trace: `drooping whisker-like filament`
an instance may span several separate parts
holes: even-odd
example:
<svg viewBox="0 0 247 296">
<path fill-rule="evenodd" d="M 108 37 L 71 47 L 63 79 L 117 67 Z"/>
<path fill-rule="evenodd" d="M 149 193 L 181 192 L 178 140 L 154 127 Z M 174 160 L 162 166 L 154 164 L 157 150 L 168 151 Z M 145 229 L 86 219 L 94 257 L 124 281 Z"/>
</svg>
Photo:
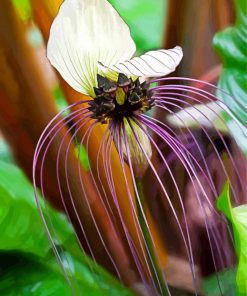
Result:
<svg viewBox="0 0 247 296">
<path fill-rule="evenodd" d="M 188 225 L 187 221 L 186 216 L 185 210 L 181 193 L 176 182 L 174 175 L 171 170 L 165 159 L 165 158 L 158 146 L 149 134 L 148 132 L 147 135 L 154 148 L 157 152 L 159 156 L 160 157 L 167 168 L 167 169 L 172 180 L 176 191 L 178 195 L 185 223 L 185 227 L 187 238 L 187 242 L 186 240 L 184 241 L 187 252 L 188 258 L 191 264 L 192 273 L 193 277 L 195 290 L 196 290 L 195 277 L 194 261 L 193 257 L 193 253 L 192 249 L 191 242 Z M 141 126 L 136 120 L 134 120 L 139 127 L 145 132 L 145 131 Z"/>
<path fill-rule="evenodd" d="M 179 159 L 185 167 L 188 174 L 190 173 L 190 171 L 196 175 L 196 171 L 193 167 L 195 164 L 201 171 L 206 178 L 207 180 L 207 177 L 205 173 L 198 162 L 193 156 L 190 151 L 188 151 L 186 147 L 181 143 L 176 140 L 176 138 L 170 136 L 170 134 L 166 132 L 161 128 L 157 125 L 154 123 L 158 123 L 162 126 L 165 126 L 166 128 L 166 124 L 158 120 L 153 118 L 149 118 L 149 117 L 145 115 L 141 115 L 143 116 L 143 123 L 145 123 L 151 130 L 155 131 L 156 134 L 161 136 L 162 140 L 164 140 L 167 144 L 176 154 L 179 158 Z M 205 195 L 206 199 L 212 211 L 219 215 L 215 209 L 214 205 L 211 203 L 210 198 L 209 200 L 206 194 Z M 194 161 L 193 165 L 191 164 L 190 158 L 194 160 Z M 210 187 L 210 182 L 208 179 L 208 183 Z M 203 188 L 202 189 L 204 192 Z"/>
<path fill-rule="evenodd" d="M 184 206 L 181 193 L 179 189 L 174 176 L 162 153 L 158 147 L 158 146 L 149 134 L 147 131 L 146 133 L 155 150 L 161 158 L 164 163 L 166 166 L 173 182 L 175 188 L 178 195 L 185 223 L 185 229 L 187 237 L 187 240 L 186 238 L 182 229 L 182 228 L 179 227 L 182 236 L 185 246 L 189 262 L 191 263 L 191 270 L 193 278 L 194 286 L 196 292 L 195 273 L 194 264 L 193 253 L 192 249 L 190 236 Z M 133 128 L 133 132 L 137 138 L 138 145 L 139 145 L 142 150 L 144 149 L 141 145 L 140 141 L 138 141 L 138 138 Z M 145 131 L 141 125 L 134 119 L 135 123 L 145 132 Z M 166 195 L 166 199 L 170 200 L 170 199 L 167 192 L 164 194 Z M 172 202 L 168 201 L 170 205 L 171 209 L 172 207 Z M 141 115 L 139 119 L 141 123 L 142 122 Z M 175 208 L 173 212 L 174 216 L 175 214 Z M 177 218 L 176 220 L 179 226 L 179 223 Z"/>
<path fill-rule="evenodd" d="M 191 180 L 198 202 L 199 205 L 202 213 L 204 217 L 204 222 L 207 234 L 212 256 L 214 267 L 217 273 L 217 266 L 213 249 L 214 251 L 213 246 L 211 236 L 210 238 L 210 233 L 209 228 L 210 230 L 210 224 L 208 220 L 208 215 L 205 206 L 202 202 L 200 198 L 200 193 L 205 190 L 203 190 L 203 187 L 199 180 L 196 176 L 196 172 L 194 172 L 194 176 L 200 188 L 200 191 L 197 190 L 193 179 L 191 175 L 188 171 L 188 174 Z M 168 145 L 172 145 L 167 138 L 163 135 L 161 130 L 158 129 L 160 128 L 154 126 L 154 125 L 149 123 L 149 124 L 145 121 L 146 125 L 158 136 L 168 143 Z M 176 151 L 177 155 L 180 160 L 183 164 L 186 170 L 189 170 L 188 169 L 187 166 L 182 158 L 186 158 L 186 155 L 183 155 L 183 152 Z M 204 194 L 205 195 L 207 200 L 209 200 L 205 191 Z M 180 224 L 179 220 L 178 223 Z M 181 155 L 178 154 L 181 153 Z M 192 171 L 193 173 L 193 168 Z"/>
<path fill-rule="evenodd" d="M 61 149 L 65 140 L 70 133 L 70 132 L 73 128 L 75 126 L 80 122 L 85 120 L 89 118 L 89 114 L 85 115 L 81 118 L 81 114 L 78 114 L 75 116 L 67 122 L 65 123 L 67 124 L 71 121 L 77 119 L 75 118 L 80 116 L 80 118 L 76 120 L 74 124 L 67 130 L 60 143 L 59 146 L 57 154 L 56 163 L 56 171 L 58 186 L 62 204 L 66 213 L 69 218 L 69 213 L 63 196 L 59 175 L 59 168 L 58 166 L 60 157 Z M 46 157 L 47 154 L 50 147 L 55 140 L 56 136 L 58 135 L 60 131 L 63 127 L 62 127 L 58 129 L 57 128 L 55 133 L 52 137 L 49 142 L 46 146 L 44 153 L 42 157 L 41 168 L 41 172 L 45 171 L 44 170 L 44 164 Z M 41 190 L 42 196 L 46 196 L 43 186 L 43 174 L 42 172 L 40 178 Z M 74 206 L 73 201 L 72 204 Z"/>
<path fill-rule="evenodd" d="M 194 116 L 177 104 L 173 103 L 174 102 L 182 103 L 187 106 L 195 108 L 195 111 L 199 112 L 206 120 L 212 124 L 212 127 L 215 132 L 222 142 L 233 167 L 237 175 L 242 187 L 244 183 L 240 173 L 236 166 L 236 164 L 230 151 L 228 146 L 225 141 L 224 138 L 217 128 L 213 128 L 214 126 L 214 122 L 199 110 L 194 106 L 187 102 L 180 99 L 174 98 L 170 95 L 175 95 L 184 97 L 188 99 L 193 100 L 197 102 L 201 102 L 199 100 L 187 95 L 182 94 L 178 93 L 171 93 L 169 92 L 162 95 L 162 97 L 158 97 L 157 100 L 163 106 L 157 106 L 167 111 L 172 114 L 175 112 L 168 108 L 167 109 L 167 105 L 177 108 L 187 113 L 196 123 L 197 121 L 207 138 L 210 142 L 216 154 L 218 154 L 219 154 L 209 134 L 209 133 L 203 125 L 200 125 L 200 123 Z M 226 124 L 221 116 L 214 111 L 211 106 L 206 106 L 211 112 L 215 113 L 216 118 L 221 121 L 224 126 L 226 126 Z M 219 160 L 220 161 L 225 174 L 229 180 L 230 179 L 227 172 L 226 173 L 225 167 L 222 163 L 221 156 L 217 155 Z M 238 200 L 237 195 L 233 187 L 232 189 L 234 197 L 236 201 Z M 179 116 L 179 114 L 173 114 L 180 120 L 183 124 L 183 120 Z M 191 133 L 190 129 L 189 130 L 185 123 L 183 128 L 187 129 Z M 221 105 L 222 107 L 222 102 Z"/>
<path fill-rule="evenodd" d="M 77 118 L 79 113 L 83 113 L 85 110 L 85 108 L 81 108 L 81 109 L 73 112 L 67 116 L 63 119 L 60 119 L 57 123 L 56 121 L 62 113 L 66 111 L 71 108 L 81 104 L 81 102 L 66 108 L 54 117 L 42 134 L 37 145 L 34 156 L 33 165 L 33 181 L 36 201 L 43 223 L 49 239 L 54 250 L 55 255 L 57 258 L 60 266 L 68 283 L 72 290 L 72 293 L 75 294 L 74 289 L 71 282 L 69 277 L 68 270 L 64 268 L 64 265 L 52 235 L 56 236 L 55 229 L 48 214 L 49 226 L 41 207 L 38 194 L 36 174 L 36 168 L 38 164 L 38 161 L 41 156 L 41 151 L 45 146 L 44 154 L 42 158 L 40 170 L 40 184 L 41 192 L 45 198 L 43 182 L 43 172 L 44 160 L 46 156 L 49 147 L 46 147 L 45 142 L 50 139 L 48 146 L 51 144 L 60 130 L 65 128 L 69 122 Z M 51 130 L 48 132 L 49 128 L 51 127 L 53 123 L 56 123 Z M 44 206 L 46 209 L 46 203 L 44 198 Z M 61 125 L 58 131 L 56 129 Z M 55 135 L 51 134 L 56 131 Z"/>
<path fill-rule="evenodd" d="M 117 194 L 115 189 L 113 177 L 113 173 L 111 167 L 111 154 L 113 142 L 112 138 L 109 136 L 103 153 L 104 157 L 103 156 L 104 169 L 105 169 L 108 181 L 111 187 L 111 192 L 117 212 L 119 217 L 130 249 L 136 266 L 143 283 L 147 286 L 147 280 L 145 274 L 141 265 L 141 260 L 140 255 L 137 250 L 135 245 L 126 226 L 118 203 Z M 141 229 L 138 220 L 138 216 L 137 216 L 131 195 L 128 182 L 126 180 L 125 184 L 128 195 L 128 200 L 131 205 L 131 213 L 133 217 L 134 222 L 134 226 L 137 232 L 139 242 L 141 247 L 142 255 L 148 267 L 146 259 L 145 253 L 144 249 L 142 245 L 143 241 L 143 238 L 141 239 L 139 234 Z M 118 126 L 112 127 L 111 125 L 111 135 L 117 139 L 117 143 L 119 144 L 119 135 Z M 124 180 L 126 177 L 126 175 L 123 168 Z M 121 156 L 121 147 L 117 147 L 120 148 L 119 153 Z M 124 165 L 120 159 L 122 167 Z M 150 271 L 149 269 L 150 277 L 151 275 Z"/>
<path fill-rule="evenodd" d="M 202 88 L 208 87 L 212 89 L 215 93 L 219 92 L 224 95 L 227 99 L 231 100 L 237 104 L 242 107 L 244 111 L 247 111 L 247 109 L 245 105 L 237 98 L 239 97 L 234 96 L 223 89 L 220 88 L 208 82 L 196 79 L 189 78 L 183 77 L 164 77 L 166 78 L 162 78 L 154 80 L 151 82 L 153 83 L 157 82 L 162 84 L 167 82 L 174 81 L 179 81 L 179 83 L 175 84 L 173 84 L 169 83 L 168 87 L 172 86 L 173 87 L 180 87 L 181 89 L 184 87 L 189 89 L 194 90 L 198 93 L 203 93 L 210 97 L 214 100 L 216 99 L 220 102 L 225 103 L 219 98 L 218 94 L 215 95 L 211 92 L 206 91 Z M 159 86 L 151 88 L 150 89 L 151 92 L 158 90 L 158 91 L 162 88 L 166 87 L 166 85 L 159 85 Z M 198 83 L 201 87 L 200 88 L 182 84 L 183 83 Z M 237 114 L 233 114 L 238 118 Z M 233 110 L 230 111 L 233 112 Z"/>
<path fill-rule="evenodd" d="M 207 177 L 212 185 L 211 188 L 214 193 L 215 199 L 218 197 L 218 193 L 217 192 L 208 167 L 207 162 L 203 154 L 199 145 L 198 144 L 196 139 L 193 134 L 188 127 L 185 128 L 188 130 L 197 146 L 200 151 L 201 156 L 201 160 L 204 162 L 205 167 L 207 167 Z M 211 231 L 212 235 L 213 236 L 217 235 L 219 234 L 219 230 L 215 227 L 212 225 L 210 226 L 215 228 L 215 231 Z M 217 216 L 219 216 L 219 215 L 214 209 L 212 204 L 212 209 Z M 217 243 L 215 238 L 216 246 L 217 244 L 217 249 L 220 250 L 218 241 Z M 216 149 L 217 157 L 221 160 L 221 158 L 219 154 Z M 190 151 L 190 156 L 193 161 L 194 159 L 194 158 Z M 231 237 L 231 232 L 228 226 L 228 232 Z M 220 257 L 222 256 L 221 252 L 218 252 L 218 253 Z M 199 169 L 202 170 L 204 169 L 199 165 Z M 164 108 L 170 112 L 173 112 L 167 108 Z M 221 165 L 225 168 L 224 164 L 221 162 Z M 225 253 L 226 257 L 228 255 L 226 251 Z M 229 178 L 228 173 L 226 177 Z M 223 259 L 221 259 L 221 262 L 223 262 Z M 145 117 L 146 117 L 146 115 L 142 115 Z M 221 266 L 224 266 L 222 263 Z M 186 150 L 188 149 L 186 146 Z M 218 217 L 221 218 L 221 217 L 222 216 Z M 158 104 L 157 107 L 159 106 Z M 151 119 L 150 116 L 149 118 Z M 211 228 L 209 229 L 211 230 Z"/>
<path fill-rule="evenodd" d="M 92 215 L 92 217 L 96 224 L 97 231 L 101 241 L 106 251 L 106 252 L 110 259 L 115 269 L 120 280 L 121 280 L 121 276 L 117 266 L 114 259 L 106 245 L 102 236 L 95 220 L 93 217 L 93 214 L 90 209 L 90 211 Z M 95 180 L 94 175 L 90 166 L 89 171 L 90 169 L 90 174 L 92 178 L 96 189 L 99 194 L 101 202 L 102 201 L 103 208 L 105 209 L 113 231 L 114 231 L 114 226 L 113 224 L 107 208 L 104 203 L 104 200 L 102 199 L 100 191 Z M 85 183 L 83 187 L 83 182 L 81 174 L 81 170 L 79 164 L 79 158 L 78 161 L 78 168 L 80 179 L 81 184 L 82 188 L 86 186 L 86 184 Z M 88 152 L 88 142 L 90 137 L 90 133 L 87 137 L 86 144 L 86 148 Z M 84 137 L 82 137 L 80 144 L 81 145 L 84 141 Z M 102 144 L 104 147 L 104 139 L 103 137 Z M 90 127 L 93 128 L 95 127 Z M 89 206 L 90 208 L 90 205 Z M 115 235 L 115 232 L 114 233 Z"/>
<path fill-rule="evenodd" d="M 202 124 L 201 129 L 204 133 L 206 137 L 209 141 L 210 142 L 219 161 L 226 177 L 229 181 L 230 179 L 228 172 L 226 170 L 225 166 L 219 153 L 216 146 L 215 145 L 207 130 L 206 130 Z M 216 134 L 218 135 L 222 142 L 226 151 L 227 155 L 228 155 L 232 165 L 235 170 L 236 173 L 239 178 L 240 181 L 243 185 L 243 181 L 241 176 L 239 172 L 233 159 L 233 157 L 229 149 L 229 148 L 220 132 L 216 129 L 215 130 Z M 230 184 L 232 188 L 232 195 L 236 202 L 238 201 L 238 197 L 234 187 L 233 188 L 232 183 L 230 180 Z M 165 102 L 164 105 L 170 105 L 179 109 L 181 110 L 183 109 L 176 104 L 169 102 Z M 165 110 L 170 111 L 169 108 L 164 107 L 163 105 L 161 106 L 157 105 L 157 107 L 159 107 Z M 192 118 L 196 120 L 197 119 L 192 116 L 194 115 L 190 115 Z M 219 193 L 216 192 L 216 199 L 219 194 Z M 185 105 L 187 105 L 192 106 L 189 104 L 185 103 Z M 211 178 L 210 175 L 209 173 L 209 177 Z M 204 156 L 202 159 L 204 160 Z M 183 111 L 186 112 L 186 110 Z M 208 165 L 204 166 L 207 167 L 207 166 Z"/>
<path fill-rule="evenodd" d="M 135 192 L 138 203 L 140 209 L 141 215 L 144 220 L 145 226 L 151 239 L 152 246 L 153 246 L 155 250 L 156 248 L 147 219 L 146 218 L 145 211 L 143 207 L 143 203 L 141 202 L 141 198 L 137 186 L 134 171 L 131 160 L 130 154 L 130 150 L 127 138 L 126 130 L 124 125 L 122 125 L 123 139 L 126 151 L 128 165 L 129 165 L 130 170 L 133 182 Z M 165 276 L 163 279 L 166 285 L 165 292 L 163 286 L 162 288 L 161 280 L 152 257 L 150 253 L 149 247 L 146 244 L 146 239 L 144 239 L 147 250 L 148 255 L 150 262 L 150 264 L 154 274 L 153 276 L 156 283 L 157 283 L 154 287 L 157 293 L 158 291 L 163 295 L 167 295 L 167 293 L 170 295 L 169 289 L 167 283 L 165 279 Z M 127 119 L 132 131 L 133 133 L 133 129 L 131 124 L 129 120 Z M 135 137 L 137 142 L 137 145 L 139 145 L 138 141 L 138 137 Z M 146 156 L 148 161 L 149 161 L 147 154 Z M 144 154 L 146 153 L 144 150 Z M 133 134 L 136 136 L 134 133 Z"/>
<path fill-rule="evenodd" d="M 136 206 L 133 202 L 129 186 L 127 179 L 127 175 L 124 161 L 123 148 L 125 145 L 123 138 L 122 140 L 123 132 L 123 124 L 119 123 L 115 128 L 115 135 L 117 144 L 117 148 L 119 152 L 120 161 L 123 173 L 125 185 L 127 190 L 129 202 L 130 202 L 132 208 L 132 212 L 133 218 L 135 225 L 136 230 L 137 228 L 138 238 L 141 245 L 141 246 L 143 257 L 147 266 L 149 275 L 151 279 L 153 286 L 155 286 L 155 284 L 149 265 L 148 260 L 152 262 L 151 263 L 153 266 L 151 254 L 150 253 L 142 231 L 141 232 L 141 227 L 136 208 Z M 143 215 L 144 210 L 142 204 L 141 204 L 138 192 L 136 188 L 135 180 L 133 174 L 132 176 L 132 181 L 134 185 L 135 193 L 137 197 L 137 201 L 139 209 L 141 210 Z M 148 283 L 146 278 L 145 280 L 145 275 L 143 271 L 139 270 L 143 282 L 147 289 L 148 289 Z M 149 232 L 151 235 L 147 221 L 145 219 L 146 226 Z M 147 252 L 148 259 L 146 258 L 146 254 Z M 143 248 L 143 244 L 144 242 L 144 246 Z M 139 269 L 141 268 L 140 266 Z"/>
</svg>

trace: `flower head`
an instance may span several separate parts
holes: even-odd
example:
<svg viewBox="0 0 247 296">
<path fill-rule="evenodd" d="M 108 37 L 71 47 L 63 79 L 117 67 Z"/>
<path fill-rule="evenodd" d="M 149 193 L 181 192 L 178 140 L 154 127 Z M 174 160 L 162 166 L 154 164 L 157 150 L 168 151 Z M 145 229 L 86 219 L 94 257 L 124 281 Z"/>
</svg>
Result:
<svg viewBox="0 0 247 296">
<path fill-rule="evenodd" d="M 150 51 L 138 57 L 133 57 L 136 50 L 135 44 L 131 37 L 129 28 L 109 2 L 105 0 L 65 0 L 61 6 L 58 14 L 51 28 L 47 51 L 47 55 L 52 64 L 69 84 L 76 90 L 93 98 L 88 109 L 92 113 L 91 117 L 103 124 L 112 122 L 114 126 L 125 122 L 124 118 L 132 118 L 136 115 L 147 111 L 153 107 L 153 101 L 147 90 L 145 80 L 149 77 L 160 77 L 173 72 L 182 58 L 182 49 L 178 46 L 169 50 Z M 134 165 L 136 171 L 144 171 L 147 166 L 147 162 L 135 143 L 136 149 L 131 149 L 131 158 L 135 160 L 136 152 L 139 160 L 143 158 L 143 162 L 138 162 L 138 168 Z M 144 148 L 151 157 L 149 145 L 147 140 Z M 143 140 L 143 131 L 139 129 L 138 133 Z M 132 135 L 132 143 L 137 141 Z"/>
<path fill-rule="evenodd" d="M 161 202 L 165 201 L 165 208 L 169 208 L 168 216 L 172 216 L 186 250 L 187 257 L 190 264 L 194 286 L 196 290 L 194 256 L 192 248 L 189 211 L 193 212 L 192 216 L 204 221 L 211 250 L 217 247 L 217 255 L 212 254 L 214 266 L 217 270 L 215 259 L 223 249 L 218 246 L 223 234 L 217 232 L 215 238 L 213 233 L 215 222 L 224 223 L 214 208 L 214 204 L 219 192 L 212 177 L 213 173 L 212 163 L 217 161 L 217 169 L 224 172 L 224 178 L 229 180 L 229 175 L 221 158 L 221 152 L 215 140 L 215 134 L 220 138 L 223 149 L 230 161 L 234 171 L 239 178 L 239 183 L 243 183 L 227 143 L 209 114 L 213 114 L 219 122 L 225 124 L 220 112 L 223 108 L 222 103 L 216 100 L 215 92 L 220 90 L 208 83 L 201 82 L 202 88 L 193 87 L 194 80 L 183 78 L 160 78 L 175 70 L 183 55 L 180 46 L 167 50 L 150 51 L 138 57 L 133 57 L 137 48 L 131 37 L 129 28 L 110 4 L 105 0 L 65 0 L 61 6 L 59 12 L 52 25 L 48 42 L 47 55 L 51 63 L 73 89 L 91 97 L 81 109 L 79 105 L 85 102 L 78 102 L 63 111 L 71 108 L 71 112 L 58 122 L 57 117 L 52 120 L 43 134 L 36 149 L 34 164 L 34 172 L 43 147 L 49 142 L 42 160 L 42 167 L 47 150 L 56 137 L 59 130 L 65 126 L 69 127 L 67 134 L 74 133 L 68 145 L 63 137 L 59 147 L 56 163 L 59 188 L 64 207 L 66 208 L 59 178 L 59 165 L 65 170 L 67 194 L 73 202 L 74 174 L 72 182 L 68 176 L 67 171 L 69 159 L 68 152 L 73 141 L 78 135 L 80 128 L 84 127 L 80 144 L 84 143 L 86 150 L 89 150 L 89 138 L 95 126 L 104 125 L 108 128 L 97 149 L 97 158 L 89 168 L 91 177 L 103 204 L 114 229 L 116 216 L 124 234 L 135 265 L 149 295 L 167 295 L 163 283 L 163 273 L 158 273 L 154 258 L 160 258 L 150 229 L 149 212 L 144 208 L 136 177 L 142 177 L 148 166 L 154 181 L 149 195 L 153 198 L 158 191 Z M 190 192 L 188 199 L 194 197 L 193 206 L 196 204 L 197 215 L 194 214 L 195 208 L 190 207 L 190 200 L 184 205 L 183 189 L 176 178 L 177 172 L 180 167 L 188 180 Z M 132 220 L 136 241 L 126 222 L 117 194 L 122 189 L 126 196 L 125 204 L 130 204 Z M 170 122 L 176 120 L 176 125 L 184 129 L 181 133 L 160 119 L 152 117 L 144 113 L 154 107 L 171 115 Z M 203 141 L 199 140 L 186 122 L 189 117 L 189 122 L 201 122 L 201 119 L 214 130 L 214 134 L 210 134 L 201 123 Z M 114 143 L 118 153 L 116 162 L 120 162 L 121 180 L 116 181 L 111 159 Z M 93 217 L 99 237 L 117 273 L 121 275 L 117 265 L 118 259 L 110 253 L 104 240 L 99 232 L 97 223 Z M 80 161 L 78 156 L 78 173 L 82 191 L 86 198 L 89 193 L 85 190 L 88 184 L 81 176 Z M 161 82 L 164 84 L 151 88 L 147 78 L 155 78 L 154 82 Z M 202 147 L 206 141 L 212 155 L 206 155 Z M 92 216 L 96 212 L 91 211 L 95 201 L 90 200 L 87 205 Z M 65 160 L 60 158 L 60 152 L 64 147 L 66 151 Z M 202 100 L 209 103 L 202 109 L 197 107 Z M 221 266 L 228 267 L 230 262 L 222 260 Z M 181 103 L 191 108 L 176 112 L 182 109 Z M 109 189 L 102 180 L 102 174 L 108 182 Z M 162 144 L 169 153 L 165 155 L 162 150 Z M 152 152 L 156 153 L 156 159 L 151 159 Z M 108 205 L 109 199 L 113 200 L 114 204 Z M 153 255 L 149 248 L 150 244 L 154 250 Z M 174 166 L 170 165 L 174 160 L 178 161 Z M 155 292 L 150 288 L 150 284 L 155 287 Z M 116 191 L 116 185 L 119 181 L 120 185 Z M 79 109 L 73 111 L 75 104 Z M 76 208 L 73 203 L 73 208 L 77 215 Z M 237 201 L 236 189 L 234 195 Z M 91 244 L 87 242 L 89 250 Z M 47 135 L 44 133 L 51 129 Z"/>
</svg>

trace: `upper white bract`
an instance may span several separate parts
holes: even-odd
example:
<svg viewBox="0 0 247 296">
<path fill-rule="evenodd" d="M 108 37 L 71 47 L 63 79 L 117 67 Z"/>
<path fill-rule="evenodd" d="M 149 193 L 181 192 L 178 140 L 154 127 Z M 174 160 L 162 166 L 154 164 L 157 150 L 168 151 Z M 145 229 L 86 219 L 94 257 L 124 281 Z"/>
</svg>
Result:
<svg viewBox="0 0 247 296">
<path fill-rule="evenodd" d="M 47 55 L 49 60 L 67 82 L 77 91 L 90 96 L 95 97 L 93 87 L 97 85 L 96 74 L 104 72 L 107 77 L 117 80 L 117 73 L 123 73 L 130 76 L 145 77 L 160 77 L 168 74 L 174 71 L 176 67 L 182 59 L 182 49 L 178 46 L 173 49 L 167 50 L 150 51 L 139 57 L 132 58 L 136 50 L 135 44 L 131 37 L 129 28 L 109 2 L 105 0 L 65 0 L 61 6 L 59 12 L 52 25 L 47 50 Z"/>
</svg>

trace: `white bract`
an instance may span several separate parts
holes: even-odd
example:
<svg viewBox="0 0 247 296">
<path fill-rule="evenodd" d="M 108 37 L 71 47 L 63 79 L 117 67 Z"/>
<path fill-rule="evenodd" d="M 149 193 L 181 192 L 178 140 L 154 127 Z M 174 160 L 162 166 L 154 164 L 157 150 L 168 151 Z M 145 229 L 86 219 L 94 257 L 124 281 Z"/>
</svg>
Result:
<svg viewBox="0 0 247 296">
<path fill-rule="evenodd" d="M 182 49 L 178 46 L 169 50 L 164 50 L 150 51 L 139 57 L 132 58 L 135 53 L 136 49 L 135 43 L 131 37 L 129 28 L 109 2 L 105 0 L 65 0 L 61 6 L 59 12 L 52 25 L 47 50 L 47 56 L 51 63 L 59 72 L 66 81 L 77 91 L 92 97 L 95 96 L 93 88 L 97 86 L 97 82 L 96 77 L 97 73 L 102 74 L 113 80 L 117 80 L 117 74 L 122 73 L 129 76 L 140 77 L 160 77 L 173 72 L 182 59 Z"/>
<path fill-rule="evenodd" d="M 136 50 L 136 45 L 131 37 L 129 28 L 109 2 L 105 0 L 65 0 L 61 6 L 59 12 L 54 21 L 51 27 L 47 50 L 47 56 L 51 63 L 59 72 L 69 85 L 77 91 L 93 98 L 95 98 L 94 87 L 98 87 L 97 82 L 97 73 L 115 82 L 117 81 L 119 73 L 125 74 L 134 81 L 138 78 L 143 82 L 146 78 L 153 77 L 161 77 L 173 72 L 181 60 L 183 55 L 182 50 L 179 46 L 168 50 L 162 50 L 150 51 L 138 57 L 133 57 Z M 136 127 L 135 129 L 138 135 L 139 141 L 145 150 L 146 157 L 142 152 L 134 138 L 131 140 L 128 134 L 128 140 L 130 148 L 131 159 L 137 159 L 133 162 L 137 172 L 146 170 L 147 164 L 147 156 L 150 158 L 152 154 L 151 145 L 145 133 L 141 129 Z M 126 149 L 122 147 L 125 156 L 126 158 Z"/>
</svg>

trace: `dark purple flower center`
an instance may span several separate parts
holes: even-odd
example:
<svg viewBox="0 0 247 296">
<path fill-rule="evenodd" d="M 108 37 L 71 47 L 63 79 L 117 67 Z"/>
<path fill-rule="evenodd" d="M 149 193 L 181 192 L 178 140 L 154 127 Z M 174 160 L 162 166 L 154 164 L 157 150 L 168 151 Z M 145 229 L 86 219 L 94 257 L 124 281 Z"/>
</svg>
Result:
<svg viewBox="0 0 247 296">
<path fill-rule="evenodd" d="M 98 74 L 97 77 L 98 87 L 94 89 L 96 98 L 89 102 L 89 110 L 93 113 L 91 117 L 97 120 L 103 124 L 108 122 L 111 120 L 118 121 L 122 121 L 124 117 L 133 117 L 137 113 L 143 113 L 151 109 L 154 105 L 154 101 L 151 96 L 148 92 L 146 83 L 141 84 L 138 78 L 134 81 L 123 74 L 119 73 L 118 80 L 116 83 Z"/>
</svg>

